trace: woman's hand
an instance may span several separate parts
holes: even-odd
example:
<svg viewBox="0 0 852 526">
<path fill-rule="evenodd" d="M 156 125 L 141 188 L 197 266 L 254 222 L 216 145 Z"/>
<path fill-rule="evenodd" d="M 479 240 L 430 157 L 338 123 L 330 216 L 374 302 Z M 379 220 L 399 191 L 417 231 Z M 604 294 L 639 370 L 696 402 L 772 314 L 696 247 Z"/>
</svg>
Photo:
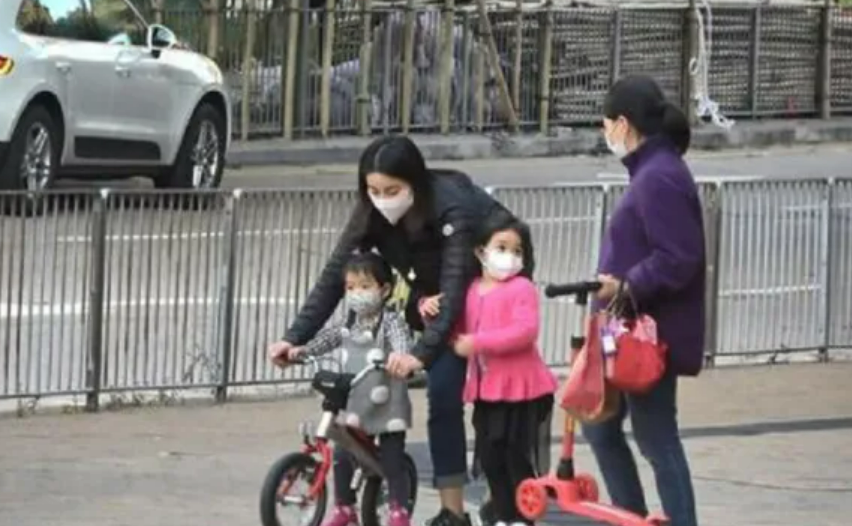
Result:
<svg viewBox="0 0 852 526">
<path fill-rule="evenodd" d="M 604 301 L 607 301 L 613 298 L 618 292 L 621 286 L 621 281 L 617 278 L 608 274 L 601 274 L 596 278 L 602 283 L 602 287 L 596 294 L 597 299 Z"/>
<path fill-rule="evenodd" d="M 455 341 L 454 346 L 455 353 L 460 357 L 464 358 L 468 358 L 474 351 L 474 341 L 472 336 L 467 334 L 463 334 L 458 337 Z"/>
<path fill-rule="evenodd" d="M 419 310 L 421 315 L 424 319 L 436 317 L 440 311 L 440 300 L 443 296 L 443 294 L 436 295 L 425 298 L 419 305 Z"/>
<path fill-rule="evenodd" d="M 392 352 L 388 357 L 386 368 L 389 374 L 400 379 L 405 379 L 415 372 L 420 371 L 423 367 L 423 363 L 412 354 Z"/>
<path fill-rule="evenodd" d="M 276 365 L 280 367 L 286 367 L 292 355 L 296 354 L 298 350 L 294 345 L 286 341 L 272 343 L 268 348 L 268 355 L 271 361 Z"/>
</svg>

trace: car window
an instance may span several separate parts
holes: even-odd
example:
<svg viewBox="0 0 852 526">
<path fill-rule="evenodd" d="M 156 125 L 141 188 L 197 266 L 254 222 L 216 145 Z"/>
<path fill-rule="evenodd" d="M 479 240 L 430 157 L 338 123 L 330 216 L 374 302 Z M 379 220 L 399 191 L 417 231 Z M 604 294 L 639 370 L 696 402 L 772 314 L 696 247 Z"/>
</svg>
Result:
<svg viewBox="0 0 852 526">
<path fill-rule="evenodd" d="M 94 21 L 101 35 L 101 40 L 110 44 L 123 45 L 131 44 L 140 46 L 145 44 L 145 26 L 136 13 L 124 0 L 87 0 L 91 4 Z"/>
<path fill-rule="evenodd" d="M 99 37 L 91 13 L 89 0 L 23 0 L 18 14 L 17 25 L 20 31 L 33 35 L 76 40 L 97 41 Z"/>
</svg>

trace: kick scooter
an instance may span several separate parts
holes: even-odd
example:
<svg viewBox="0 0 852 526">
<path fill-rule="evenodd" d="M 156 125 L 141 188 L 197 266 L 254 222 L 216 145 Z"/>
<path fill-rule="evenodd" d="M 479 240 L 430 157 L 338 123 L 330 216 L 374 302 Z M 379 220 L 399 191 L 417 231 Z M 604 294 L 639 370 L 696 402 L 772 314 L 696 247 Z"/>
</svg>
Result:
<svg viewBox="0 0 852 526">
<path fill-rule="evenodd" d="M 519 486 L 516 493 L 517 506 L 522 515 L 532 521 L 542 518 L 548 510 L 548 499 L 555 499 L 558 509 L 563 512 L 614 526 L 666 526 L 670 523 L 665 517 L 654 515 L 643 517 L 610 505 L 599 503 L 599 489 L 596 481 L 591 475 L 584 473 L 575 473 L 573 458 L 575 439 L 575 418 L 566 411 L 561 455 L 556 471 L 545 477 L 525 480 Z M 573 295 L 575 304 L 580 307 L 582 321 L 585 317 L 589 296 L 601 288 L 601 282 L 581 282 L 561 285 L 548 285 L 545 289 L 545 297 L 552 298 Z M 572 336 L 570 345 L 575 352 L 579 350 L 585 345 L 585 336 Z"/>
<path fill-rule="evenodd" d="M 346 408 L 350 391 L 369 373 L 377 370 L 384 371 L 384 360 L 370 358 L 368 353 L 368 365 L 357 374 L 340 373 L 317 368 L 310 386 L 323 397 L 321 418 L 315 428 L 306 422 L 299 425 L 304 444 L 300 451 L 285 455 L 271 467 L 262 486 L 260 504 L 261 522 L 263 526 L 281 526 L 281 518 L 309 512 L 309 516 L 298 522 L 302 526 L 320 526 L 325 515 L 328 502 L 327 485 L 333 462 L 332 442 L 348 451 L 356 461 L 356 469 L 352 484 L 356 493 L 363 489 L 360 501 L 361 519 L 363 526 L 381 526 L 380 508 L 388 504 L 386 484 L 375 440 L 356 428 L 342 425 L 337 422 L 337 415 Z M 406 452 L 403 463 L 409 490 L 409 501 L 404 505 L 411 517 L 416 503 L 418 479 L 417 469 L 411 457 Z M 291 363 L 318 365 L 322 359 L 309 357 Z"/>
</svg>

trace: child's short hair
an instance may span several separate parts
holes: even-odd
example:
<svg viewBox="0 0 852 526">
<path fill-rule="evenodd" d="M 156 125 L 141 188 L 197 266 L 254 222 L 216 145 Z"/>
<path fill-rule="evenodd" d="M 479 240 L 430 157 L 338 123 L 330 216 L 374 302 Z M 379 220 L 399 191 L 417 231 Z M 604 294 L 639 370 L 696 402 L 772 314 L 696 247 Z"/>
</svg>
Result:
<svg viewBox="0 0 852 526">
<path fill-rule="evenodd" d="M 392 269 L 388 263 L 378 254 L 373 252 L 359 252 L 352 255 L 347 262 L 344 268 L 344 275 L 351 273 L 365 274 L 371 276 L 381 286 L 388 285 L 392 288 L 394 284 L 394 278 Z"/>
<path fill-rule="evenodd" d="M 535 264 L 531 233 L 528 225 L 514 216 L 506 210 L 499 209 L 487 217 L 478 230 L 475 242 L 476 247 L 485 247 L 496 233 L 509 230 L 515 231 L 519 236 L 522 244 L 523 260 L 523 268 L 519 275 L 532 279 Z"/>
</svg>

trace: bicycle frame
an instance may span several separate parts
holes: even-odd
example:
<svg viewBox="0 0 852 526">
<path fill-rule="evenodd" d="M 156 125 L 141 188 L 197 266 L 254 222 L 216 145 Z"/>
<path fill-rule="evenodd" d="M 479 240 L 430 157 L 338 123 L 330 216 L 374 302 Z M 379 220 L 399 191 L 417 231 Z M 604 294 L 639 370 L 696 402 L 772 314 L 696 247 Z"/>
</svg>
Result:
<svg viewBox="0 0 852 526">
<path fill-rule="evenodd" d="M 308 492 L 308 497 L 313 498 L 318 495 L 325 483 L 333 462 L 333 450 L 331 442 L 336 444 L 354 457 L 358 468 L 367 472 L 367 476 L 376 476 L 384 478 L 384 473 L 379 460 L 377 448 L 372 438 L 359 429 L 339 424 L 337 420 L 338 413 L 342 408 L 325 397 L 323 401 L 323 412 L 312 436 L 307 423 L 301 423 L 300 432 L 303 437 L 302 453 L 310 455 L 320 455 L 318 472 Z M 373 365 L 355 376 L 351 382 L 350 387 L 356 384 L 368 372 L 377 366 Z M 353 485 L 360 484 L 360 477 L 356 476 Z"/>
</svg>

